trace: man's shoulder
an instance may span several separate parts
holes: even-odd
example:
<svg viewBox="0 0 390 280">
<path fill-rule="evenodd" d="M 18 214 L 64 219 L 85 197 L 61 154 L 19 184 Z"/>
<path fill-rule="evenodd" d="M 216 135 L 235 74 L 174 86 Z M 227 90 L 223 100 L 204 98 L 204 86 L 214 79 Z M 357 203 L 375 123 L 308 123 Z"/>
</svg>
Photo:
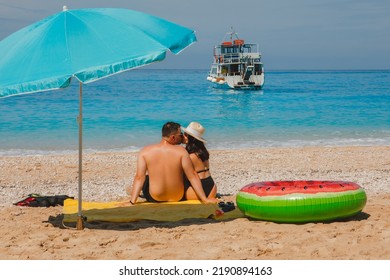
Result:
<svg viewBox="0 0 390 280">
<path fill-rule="evenodd" d="M 157 144 L 151 144 L 143 147 L 140 151 L 141 152 L 152 150 L 171 149 L 183 151 L 186 151 L 184 147 L 180 145 L 166 145 L 159 143 L 155 143 Z"/>
<path fill-rule="evenodd" d="M 149 144 L 151 145 L 144 146 L 140 151 L 140 153 L 144 153 L 150 151 L 150 150 L 154 150 L 154 149 L 158 148 L 159 144 Z"/>
<path fill-rule="evenodd" d="M 171 145 L 172 149 L 174 149 L 178 151 L 187 153 L 186 149 L 182 146 L 180 145 Z"/>
<path fill-rule="evenodd" d="M 158 153 L 165 150 L 167 150 L 174 151 L 175 153 L 182 154 L 188 154 L 186 150 L 183 146 L 179 145 L 166 145 L 159 143 L 155 144 L 153 144 L 146 146 L 140 150 L 140 154 L 147 155 L 145 154 Z"/>
</svg>

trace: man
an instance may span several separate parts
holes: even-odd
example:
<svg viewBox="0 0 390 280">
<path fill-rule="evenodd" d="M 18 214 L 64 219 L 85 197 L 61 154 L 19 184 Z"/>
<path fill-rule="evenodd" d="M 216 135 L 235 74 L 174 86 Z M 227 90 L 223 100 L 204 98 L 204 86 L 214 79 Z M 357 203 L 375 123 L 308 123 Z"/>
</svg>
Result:
<svg viewBox="0 0 390 280">
<path fill-rule="evenodd" d="M 194 169 L 188 152 L 181 146 L 183 136 L 180 124 L 173 122 L 167 122 L 162 129 L 162 138 L 160 143 L 147 146 L 140 151 L 137 162 L 137 168 L 132 187 L 127 189 L 127 193 L 131 195 L 130 204 L 135 204 L 142 188 L 145 197 L 147 201 L 154 202 L 178 201 L 185 200 L 186 187 L 184 184 L 184 175 L 187 177 L 192 187 L 200 200 L 206 203 L 215 203 L 217 200 L 213 198 L 207 198 L 203 190 L 200 179 Z"/>
</svg>

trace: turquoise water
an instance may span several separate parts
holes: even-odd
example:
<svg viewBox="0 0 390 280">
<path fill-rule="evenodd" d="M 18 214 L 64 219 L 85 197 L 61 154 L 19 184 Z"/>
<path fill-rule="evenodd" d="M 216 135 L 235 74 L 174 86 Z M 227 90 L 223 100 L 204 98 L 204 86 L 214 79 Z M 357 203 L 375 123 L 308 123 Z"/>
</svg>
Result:
<svg viewBox="0 0 390 280">
<path fill-rule="evenodd" d="M 210 149 L 252 147 L 326 145 L 390 145 L 390 71 L 274 71 L 266 72 L 266 82 L 263 90 L 259 91 L 215 90 L 206 79 L 207 70 L 162 70 L 138 69 L 113 76 L 87 85 L 83 86 L 84 98 L 84 147 L 87 151 L 136 150 L 143 146 L 160 140 L 161 127 L 165 121 L 176 121 L 186 126 L 190 121 L 200 121 L 206 128 L 205 137 L 208 141 L 207 145 Z M 24 95 L 0 99 L 1 116 L 0 123 L 0 155 L 60 153 L 75 152 L 78 148 L 78 83 L 74 81 L 69 89 Z"/>
</svg>

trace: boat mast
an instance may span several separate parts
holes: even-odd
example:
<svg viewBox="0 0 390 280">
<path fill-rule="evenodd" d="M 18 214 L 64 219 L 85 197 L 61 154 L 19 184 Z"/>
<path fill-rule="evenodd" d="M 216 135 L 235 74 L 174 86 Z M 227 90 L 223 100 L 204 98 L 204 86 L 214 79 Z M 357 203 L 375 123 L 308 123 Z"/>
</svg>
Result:
<svg viewBox="0 0 390 280">
<path fill-rule="evenodd" d="M 222 42 L 226 42 L 227 37 L 229 37 L 229 42 L 232 42 L 232 44 L 234 40 L 233 36 L 236 38 L 234 39 L 239 39 L 238 35 L 235 31 L 232 25 L 231 27 L 231 31 L 226 33 L 226 34 L 223 40 L 222 41 Z"/>
</svg>

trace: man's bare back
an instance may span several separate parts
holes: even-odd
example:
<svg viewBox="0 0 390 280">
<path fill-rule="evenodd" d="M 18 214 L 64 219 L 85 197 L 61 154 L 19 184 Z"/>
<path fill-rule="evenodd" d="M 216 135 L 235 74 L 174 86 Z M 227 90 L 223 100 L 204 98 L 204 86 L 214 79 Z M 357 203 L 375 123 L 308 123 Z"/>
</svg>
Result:
<svg viewBox="0 0 390 280">
<path fill-rule="evenodd" d="M 149 191 L 151 196 L 158 201 L 178 201 L 182 199 L 184 195 L 183 170 L 182 165 L 182 158 L 187 153 L 183 147 L 172 145 L 163 140 L 161 143 L 145 147 L 140 153 L 141 160 L 145 161 L 147 167 L 147 171 L 149 175 L 149 185 L 150 183 Z"/>
</svg>

